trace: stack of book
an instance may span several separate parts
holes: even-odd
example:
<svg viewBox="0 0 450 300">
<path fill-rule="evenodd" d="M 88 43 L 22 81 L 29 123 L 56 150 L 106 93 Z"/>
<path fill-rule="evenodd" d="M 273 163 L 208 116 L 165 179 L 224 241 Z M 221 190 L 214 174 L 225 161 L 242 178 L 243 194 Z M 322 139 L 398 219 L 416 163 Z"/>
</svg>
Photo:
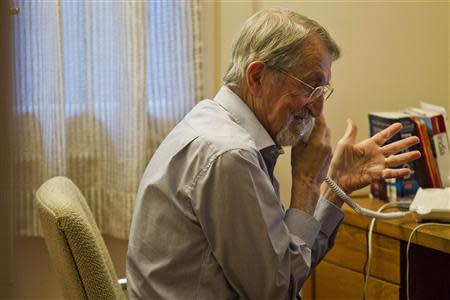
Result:
<svg viewBox="0 0 450 300">
<path fill-rule="evenodd" d="M 403 178 L 377 181 L 371 184 L 371 193 L 373 197 L 385 200 L 394 201 L 407 198 L 413 198 L 416 192 L 419 187 L 428 188 L 435 188 L 450 187 L 450 157 L 449 140 L 447 132 L 446 115 L 445 109 L 441 107 L 425 103 L 421 103 L 421 108 L 408 108 L 399 112 L 379 112 L 369 113 L 369 127 L 371 136 L 397 122 L 401 123 L 403 127 L 401 131 L 390 139 L 386 144 L 411 136 L 416 136 L 420 138 L 420 143 L 404 151 L 419 150 L 422 155 L 420 159 L 412 162 L 407 163 L 398 167 L 403 167 L 410 168 L 412 172 L 409 176 Z"/>
</svg>

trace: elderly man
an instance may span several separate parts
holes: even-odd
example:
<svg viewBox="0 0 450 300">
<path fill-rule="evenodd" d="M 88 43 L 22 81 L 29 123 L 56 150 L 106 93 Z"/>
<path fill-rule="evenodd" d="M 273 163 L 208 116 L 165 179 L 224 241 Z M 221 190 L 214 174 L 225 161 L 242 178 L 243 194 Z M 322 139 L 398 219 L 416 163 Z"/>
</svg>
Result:
<svg viewBox="0 0 450 300">
<path fill-rule="evenodd" d="M 349 120 L 345 134 L 332 157 L 328 128 L 322 115 L 323 105 L 334 89 L 329 85 L 332 62 L 339 57 L 339 48 L 324 28 L 314 21 L 291 11 L 265 10 L 254 15 L 245 23 L 234 44 L 231 64 L 224 78 L 224 85 L 213 100 L 202 100 L 173 130 L 162 143 L 149 163 L 140 185 L 130 235 L 127 263 L 127 273 L 130 298 L 161 299 L 295 299 L 307 277 L 332 246 L 338 226 L 342 220 L 341 201 L 323 182 L 328 175 L 347 193 L 367 185 L 374 179 L 404 176 L 409 173 L 409 169 L 389 169 L 420 156 L 418 152 L 394 155 L 419 141 L 415 136 L 386 146 L 382 145 L 401 128 L 401 124 L 396 124 L 365 141 L 355 144 L 356 126 Z M 286 211 L 280 202 L 278 184 L 273 172 L 277 157 L 284 152 L 280 146 L 292 145 L 292 193 L 290 206 Z"/>
</svg>

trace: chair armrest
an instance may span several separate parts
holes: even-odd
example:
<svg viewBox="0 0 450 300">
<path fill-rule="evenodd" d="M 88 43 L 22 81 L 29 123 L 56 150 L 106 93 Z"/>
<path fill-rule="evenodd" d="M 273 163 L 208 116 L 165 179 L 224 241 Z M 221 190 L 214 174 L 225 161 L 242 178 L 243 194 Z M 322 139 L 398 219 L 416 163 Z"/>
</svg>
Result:
<svg viewBox="0 0 450 300">
<path fill-rule="evenodd" d="M 120 278 L 118 281 L 119 285 L 121 286 L 122 290 L 126 290 L 127 288 L 127 279 L 125 278 Z"/>
</svg>

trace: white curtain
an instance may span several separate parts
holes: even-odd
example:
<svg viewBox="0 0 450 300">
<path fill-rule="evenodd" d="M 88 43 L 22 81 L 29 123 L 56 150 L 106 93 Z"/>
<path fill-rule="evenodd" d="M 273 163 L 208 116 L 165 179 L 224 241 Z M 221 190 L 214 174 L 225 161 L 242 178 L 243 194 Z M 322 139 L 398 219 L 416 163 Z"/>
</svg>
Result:
<svg viewBox="0 0 450 300">
<path fill-rule="evenodd" d="M 15 51 L 15 93 L 10 155 L 13 163 L 11 192 L 15 214 L 16 232 L 21 235 L 40 236 L 39 222 L 34 205 L 34 193 L 45 180 L 57 175 L 63 175 L 72 179 L 85 195 L 102 232 L 120 238 L 127 238 L 138 184 L 149 159 L 159 143 L 201 97 L 199 10 L 198 0 L 134 1 L 15 1 L 21 12 L 14 25 Z"/>
</svg>

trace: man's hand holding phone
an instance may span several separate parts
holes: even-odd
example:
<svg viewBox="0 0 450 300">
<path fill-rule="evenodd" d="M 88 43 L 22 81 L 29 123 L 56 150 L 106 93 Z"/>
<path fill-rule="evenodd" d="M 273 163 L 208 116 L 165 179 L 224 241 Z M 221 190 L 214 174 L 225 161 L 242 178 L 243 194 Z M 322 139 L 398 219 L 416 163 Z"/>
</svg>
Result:
<svg viewBox="0 0 450 300">
<path fill-rule="evenodd" d="M 323 114 L 320 117 L 316 118 L 315 123 L 312 129 L 311 133 L 307 142 L 301 141 L 292 148 L 291 156 L 292 180 L 291 207 L 300 209 L 308 213 L 313 214 L 320 194 L 320 186 L 326 177 L 332 156 L 332 150 L 330 142 L 330 132 L 327 126 Z"/>
</svg>

